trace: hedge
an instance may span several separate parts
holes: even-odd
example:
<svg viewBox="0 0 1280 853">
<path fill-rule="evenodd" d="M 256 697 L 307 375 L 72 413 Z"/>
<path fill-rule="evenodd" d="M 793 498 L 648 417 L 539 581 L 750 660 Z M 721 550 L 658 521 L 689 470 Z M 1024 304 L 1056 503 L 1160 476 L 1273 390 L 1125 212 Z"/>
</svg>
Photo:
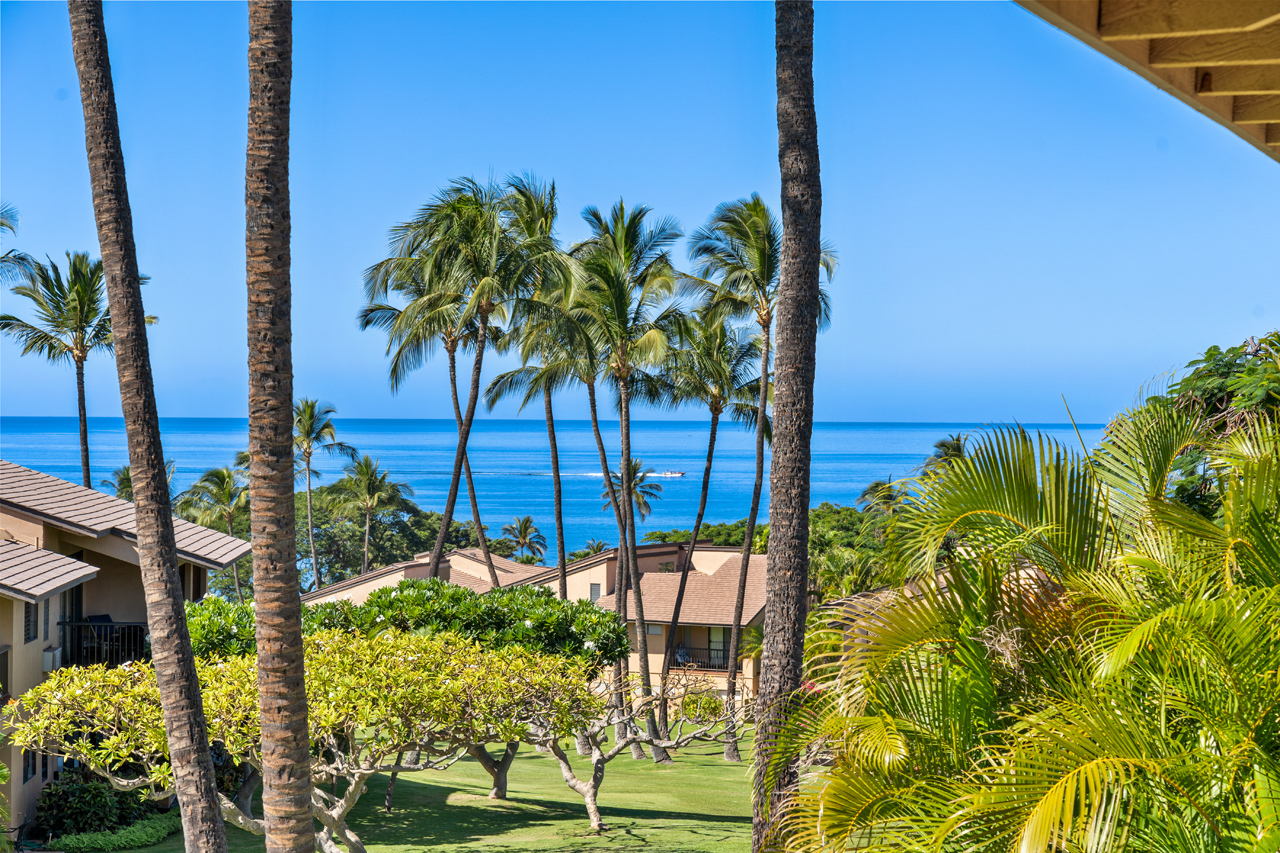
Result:
<svg viewBox="0 0 1280 853">
<path fill-rule="evenodd" d="M 152 846 L 182 829 L 180 813 L 176 809 L 141 820 L 129 826 L 111 831 L 95 832 L 67 835 L 54 840 L 51 845 L 64 853 L 87 853 L 91 851 L 109 851 L 130 850 Z"/>
</svg>

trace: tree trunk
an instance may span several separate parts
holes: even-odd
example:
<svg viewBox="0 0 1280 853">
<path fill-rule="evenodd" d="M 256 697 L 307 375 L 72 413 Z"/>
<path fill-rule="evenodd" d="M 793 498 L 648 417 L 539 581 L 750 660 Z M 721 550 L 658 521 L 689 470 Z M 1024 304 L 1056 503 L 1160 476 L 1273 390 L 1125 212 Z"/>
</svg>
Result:
<svg viewBox="0 0 1280 853">
<path fill-rule="evenodd" d="M 566 550 L 564 536 L 561 482 L 551 394 L 549 389 L 544 389 L 545 416 L 549 440 L 553 483 L 554 522 L 556 527 L 558 578 L 558 595 L 561 600 L 567 600 Z"/>
<path fill-rule="evenodd" d="M 459 436 L 450 486 L 436 543 L 432 553 L 429 569 L 429 577 L 438 577 L 439 567 L 448 533 L 451 524 L 464 462 L 469 433 L 473 423 L 476 405 L 480 392 L 480 382 L 489 318 L 489 313 L 481 309 L 479 316 L 475 355 L 467 408 L 459 429 Z"/>
<path fill-rule="evenodd" d="M 369 569 L 369 554 L 371 521 L 371 511 L 366 510 L 366 522 L 364 527 L 363 544 L 363 557 L 361 575 L 366 574 Z"/>
<path fill-rule="evenodd" d="M 648 656 L 647 625 L 644 615 L 640 573 L 638 567 L 636 537 L 636 523 L 632 479 L 629 404 L 629 390 L 627 378 L 621 377 L 618 385 L 619 391 L 621 426 L 621 456 L 620 471 L 622 504 L 627 530 L 626 546 L 629 556 L 629 578 L 634 589 L 636 634 L 642 697 L 646 700 L 653 696 L 652 683 Z M 648 734 L 656 740 L 658 736 L 658 727 L 652 702 L 645 702 L 645 723 Z M 654 742 L 651 747 L 653 760 L 658 763 L 671 763 L 670 757 L 662 746 Z"/>
<path fill-rule="evenodd" d="M 598 412 L 594 381 L 587 381 L 590 418 L 606 488 L 618 530 L 618 546 L 615 552 L 615 579 L 614 584 L 615 612 L 624 626 L 628 623 L 627 612 L 628 608 L 627 595 L 630 584 L 630 574 L 626 548 L 627 530 L 619 497 L 613 483 L 606 451 L 599 426 Z M 630 657 L 624 656 L 615 666 L 614 680 L 617 687 L 611 702 L 621 711 L 629 700 L 627 693 L 627 682 Z M 633 745 L 631 752 L 634 758 L 640 759 L 646 757 L 638 743 Z M 624 719 L 616 725 L 617 732 L 625 733 L 627 723 Z"/>
<path fill-rule="evenodd" d="M 689 547 L 685 555 L 665 649 L 660 681 L 661 685 L 666 685 L 674 656 L 681 609 L 698 536 L 707 504 L 720 412 L 714 405 L 711 410 L 711 417 L 708 448 L 702 481 L 700 501 L 691 534 Z M 659 724 L 663 737 L 668 737 L 668 711 L 666 702 L 661 702 L 659 708 Z"/>
<path fill-rule="evenodd" d="M 562 776 L 568 787 L 583 797 L 592 829 L 598 832 L 609 829 L 603 822 L 598 806 L 598 792 L 603 780 L 606 762 L 602 752 L 597 744 L 592 743 L 591 753 L 592 763 L 592 773 L 589 779 L 579 779 L 573 771 L 570 762 L 557 741 L 553 738 L 549 744 L 550 749 L 561 769 Z"/>
<path fill-rule="evenodd" d="M 517 753 L 519 742 L 506 742 L 505 753 L 496 761 L 488 752 L 484 745 L 472 745 L 467 748 L 467 752 L 490 774 L 493 784 L 488 798 L 503 800 L 507 799 L 507 778 L 509 769 Z"/>
<path fill-rule="evenodd" d="M 232 573 L 234 587 L 238 603 L 243 605 L 244 601 L 242 590 L 241 581 L 239 574 L 240 561 L 237 560 L 231 564 L 230 569 Z M 233 527 L 234 516 L 233 511 L 227 512 L 226 519 L 225 518 L 228 528 L 228 535 L 234 536 Z"/>
<path fill-rule="evenodd" d="M 314 538 L 313 505 L 312 500 L 312 480 L 311 457 L 309 453 L 305 458 L 306 476 L 306 497 L 308 534 L 311 563 L 313 574 L 313 590 L 319 590 L 323 584 L 321 570 L 317 559 Z"/>
<path fill-rule="evenodd" d="M 300 583 L 296 560 L 296 505 L 294 493 L 293 393 L 290 260 L 289 130 L 292 63 L 292 8 L 289 2 L 251 2 L 249 10 L 249 99 L 245 197 L 248 309 L 250 508 L 259 694 L 262 729 L 263 804 L 267 853 L 309 853 L 315 849 L 310 750 L 301 620 Z"/>
<path fill-rule="evenodd" d="M 77 391 L 81 460 L 83 485 L 87 488 L 93 488 L 89 455 L 86 397 L 84 369 L 84 360 L 76 359 L 75 364 Z"/>
<path fill-rule="evenodd" d="M 761 322 L 762 345 L 761 349 L 760 390 L 758 402 L 756 433 L 756 466 L 752 500 L 747 523 L 735 601 L 734 613 L 728 655 L 728 668 L 726 699 L 726 714 L 728 721 L 725 728 L 724 757 L 726 761 L 737 762 L 741 760 L 737 743 L 737 732 L 732 720 L 736 701 L 738 658 L 740 650 L 745 591 L 756 523 L 762 491 L 764 463 L 764 426 L 766 419 L 769 379 L 770 335 L 768 322 Z"/>
<path fill-rule="evenodd" d="M 796 782 L 795 769 L 781 775 L 774 790 L 765 789 L 771 744 L 781 727 L 788 697 L 801 685 L 804 632 L 807 605 L 810 450 L 819 295 L 821 195 L 817 133 L 812 74 L 814 12 L 812 2 L 777 2 L 776 22 L 779 159 L 781 169 L 783 236 L 777 313 L 777 345 L 771 474 L 770 535 L 760 688 L 757 704 L 753 851 L 762 851 L 769 818 L 781 789 Z"/>
<path fill-rule="evenodd" d="M 86 147 L 95 216 L 104 270 L 134 493 L 137 549 L 164 720 L 187 853 L 225 853 L 227 845 L 200 691 L 186 620 L 173 526 L 172 509 L 152 377 L 122 149 L 101 3 L 73 0 L 68 3 L 75 61 L 81 88 Z"/>
<path fill-rule="evenodd" d="M 481 550 L 493 589 L 499 589 L 500 583 L 492 559 L 481 518 L 468 455 L 464 455 L 464 471 L 478 544 Z M 458 397 L 456 379 L 456 357 L 454 349 L 446 344 L 449 367 L 451 396 L 456 425 L 461 435 L 463 419 Z"/>
</svg>

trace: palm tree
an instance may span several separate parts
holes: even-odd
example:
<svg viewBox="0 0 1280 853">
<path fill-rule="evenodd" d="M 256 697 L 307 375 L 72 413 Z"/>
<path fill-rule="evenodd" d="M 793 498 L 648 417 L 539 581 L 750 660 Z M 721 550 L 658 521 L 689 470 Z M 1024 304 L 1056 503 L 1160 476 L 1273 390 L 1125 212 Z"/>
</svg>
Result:
<svg viewBox="0 0 1280 853">
<path fill-rule="evenodd" d="M 109 490 L 116 498 L 133 502 L 133 490 L 130 466 L 126 464 L 114 470 L 109 478 L 104 479 L 99 482 L 100 487 Z M 168 482 L 171 501 L 174 496 L 173 491 L 173 477 L 175 472 L 176 464 L 173 460 L 166 460 L 165 467 L 166 478 Z"/>
<path fill-rule="evenodd" d="M 952 434 L 934 443 L 934 453 L 929 456 L 922 465 L 922 470 L 927 473 L 936 473 L 949 467 L 955 460 L 962 459 L 966 453 L 967 436 L 960 434 Z"/>
<path fill-rule="evenodd" d="M 682 235 L 675 220 L 667 218 L 648 224 L 649 208 L 637 205 L 629 211 L 621 200 L 606 214 L 591 206 L 582 213 L 593 233 L 589 239 L 572 250 L 586 277 L 580 304 L 573 310 L 585 319 L 618 395 L 621 459 L 631 461 L 630 409 L 633 383 L 646 381 L 647 369 L 659 367 L 666 359 L 681 311 L 670 303 L 679 276 L 671 262 L 668 249 Z M 636 557 L 636 526 L 632 500 L 620 500 L 626 534 L 620 544 L 627 553 L 628 573 L 634 592 L 641 685 L 645 697 L 652 694 L 643 608 Z M 621 465 L 621 495 L 631 494 L 631 464 Z M 656 734 L 656 721 L 650 712 L 650 727 Z M 655 757 L 666 754 L 655 747 Z"/>
<path fill-rule="evenodd" d="M 437 576 L 466 458 L 466 448 L 480 392 L 480 379 L 491 323 L 513 299 L 534 289 L 536 261 L 548 247 L 544 242 L 526 240 L 512 228 L 505 190 L 494 183 L 482 184 L 470 179 L 457 179 L 448 186 L 412 220 L 392 230 L 392 256 L 370 270 L 366 278 L 366 292 L 371 305 L 380 304 L 389 291 L 413 282 L 412 295 L 422 294 L 427 304 L 410 304 L 415 309 L 390 331 L 392 340 L 398 343 L 396 335 L 414 341 L 406 354 L 410 367 L 419 364 L 428 345 L 424 338 L 437 327 L 419 332 L 414 331 L 418 316 L 438 310 L 439 303 L 459 302 L 462 306 L 455 325 L 461 327 L 475 318 L 475 352 L 467 406 L 461 417 L 457 449 L 440 531 L 430 561 L 430 575 Z"/>
<path fill-rule="evenodd" d="M 758 355 L 759 346 L 713 312 L 701 311 L 681 326 L 681 348 L 674 352 L 664 370 L 661 392 L 671 405 L 698 404 L 706 406 L 710 415 L 709 438 L 698 509 L 691 532 L 688 549 L 684 557 L 664 655 L 660 683 L 666 683 L 674 656 L 681 609 L 698 537 L 705 513 L 720 417 L 727 413 L 737 421 L 757 414 L 749 401 L 755 397 L 753 386 L 760 378 L 751 374 L 752 363 Z M 666 703 L 659 705 L 660 725 L 666 729 Z"/>
<path fill-rule="evenodd" d="M 331 456 L 340 455 L 353 460 L 357 455 L 354 448 L 336 439 L 336 429 L 331 419 L 337 412 L 334 407 L 310 398 L 301 398 L 294 405 L 294 448 L 297 455 L 301 457 L 306 476 L 307 523 L 311 563 L 313 574 L 313 589 L 319 589 L 323 584 L 321 569 L 317 559 L 314 536 L 312 497 L 312 457 L 318 452 Z"/>
<path fill-rule="evenodd" d="M 185 492 L 178 498 L 176 507 L 179 514 L 195 523 L 212 528 L 224 527 L 229 535 L 235 536 L 234 517 L 236 512 L 249 504 L 249 491 L 245 484 L 242 472 L 234 468 L 225 467 L 208 470 Z M 237 601 L 243 603 L 244 599 L 241 585 L 238 561 L 231 569 Z"/>
<path fill-rule="evenodd" d="M 262 734 L 263 801 L 268 853 L 310 853 L 315 846 L 307 704 L 301 622 L 300 579 L 297 565 L 290 256 L 289 134 L 292 68 L 292 5 L 282 0 L 263 0 L 249 4 L 249 96 L 245 195 L 248 314 L 250 513 Z"/>
<path fill-rule="evenodd" d="M 34 305 L 37 319 L 35 323 L 28 323 L 11 314 L 0 315 L 0 330 L 14 338 L 22 347 L 22 355 L 35 353 L 54 363 L 73 363 L 76 375 L 83 485 L 91 488 L 84 367 L 88 357 L 97 350 L 112 353 L 112 327 L 109 307 L 105 303 L 102 260 L 91 261 L 86 253 L 68 253 L 66 279 L 51 258 L 46 265 L 32 262 L 26 268 L 26 282 L 10 288 L 13 294 L 29 299 Z M 156 322 L 154 315 L 144 318 L 148 325 Z"/>
<path fill-rule="evenodd" d="M 752 317 L 760 329 L 760 382 L 756 419 L 756 458 L 755 477 L 742 554 L 734 621 L 731 631 L 729 659 L 736 662 L 741 635 L 741 605 L 745 598 L 747 573 L 761 497 L 764 474 L 765 426 L 768 402 L 772 324 L 777 311 L 781 276 L 782 227 L 758 194 L 719 206 L 706 225 L 695 233 L 690 249 L 699 277 L 692 285 L 705 293 L 708 310 L 732 316 Z M 836 262 L 834 252 L 825 246 L 819 260 L 829 278 L 834 272 Z M 732 761 L 740 760 L 733 732 L 727 732 L 725 758 Z M 727 701 L 732 708 L 736 691 L 736 664 L 732 664 L 728 679 Z M 820 324 L 828 317 L 826 294 L 819 290 Z"/>
<path fill-rule="evenodd" d="M 0 281 L 6 281 L 15 278 L 25 277 L 34 267 L 36 262 L 31 256 L 23 252 L 10 249 L 0 255 Z M 11 204 L 0 204 L 0 233 L 16 234 L 19 219 L 17 211 Z"/>
<path fill-rule="evenodd" d="M 413 490 L 407 483 L 390 480 L 390 474 L 379 467 L 379 461 L 365 454 L 344 468 L 347 476 L 338 483 L 339 505 L 347 512 L 364 516 L 364 528 L 362 574 L 367 573 L 369 568 L 371 518 L 374 514 L 384 509 L 397 507 L 404 498 L 413 495 Z"/>
<path fill-rule="evenodd" d="M 901 503 L 905 496 L 905 492 L 888 480 L 876 480 L 867 485 L 859 495 L 857 503 L 863 504 L 868 511 L 886 514 L 893 513 Z"/>
<path fill-rule="evenodd" d="M 174 789 L 179 803 L 186 849 L 192 853 L 225 853 L 227 847 L 200 688 L 186 622 L 170 500 L 153 383 L 117 112 L 101 2 L 74 0 L 68 4 L 73 50 L 80 86 L 92 196 L 104 270 L 134 493 L 138 557 L 147 606 L 147 619 L 172 768 Z"/>
<path fill-rule="evenodd" d="M 648 482 L 649 476 L 654 473 L 654 468 L 643 468 L 643 460 L 634 458 L 630 461 L 630 470 L 627 479 L 633 510 L 638 521 L 641 522 L 653 512 L 652 501 L 660 500 L 663 488 L 660 484 Z M 623 476 L 617 472 L 610 472 L 613 488 L 603 490 L 601 496 L 606 502 L 602 508 L 609 508 L 608 498 L 614 489 L 621 494 L 623 487 Z"/>
<path fill-rule="evenodd" d="M 511 524 L 504 526 L 501 535 L 513 541 L 521 552 L 525 552 L 536 560 L 542 558 L 546 550 L 546 538 L 534 524 L 532 517 L 527 515 L 522 517 L 516 517 Z"/>
<path fill-rule="evenodd" d="M 821 236 L 821 192 L 816 120 L 813 92 L 813 6 L 811 0 L 780 0 L 775 4 L 777 105 L 783 229 L 776 306 L 778 356 L 770 482 L 770 534 L 760 686 L 756 705 L 757 745 L 753 818 L 753 853 L 764 847 L 768 811 L 778 792 L 794 781 L 794 770 L 775 776 L 770 786 L 765 768 L 771 764 L 769 745 L 785 714 L 781 700 L 800 687 L 808 588 L 807 542 L 808 538 L 810 440 L 812 431 L 816 335 L 824 314 L 820 272 L 831 253 L 824 251 Z"/>
</svg>

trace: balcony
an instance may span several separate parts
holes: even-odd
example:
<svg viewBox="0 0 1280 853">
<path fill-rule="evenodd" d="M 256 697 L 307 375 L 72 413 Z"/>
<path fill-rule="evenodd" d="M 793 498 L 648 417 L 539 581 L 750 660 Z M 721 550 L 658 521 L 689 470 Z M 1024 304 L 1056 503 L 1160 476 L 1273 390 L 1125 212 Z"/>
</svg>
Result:
<svg viewBox="0 0 1280 853">
<path fill-rule="evenodd" d="M 116 666 L 135 660 L 145 660 L 150 658 L 150 641 L 147 624 L 143 622 L 112 622 L 109 617 L 92 617 L 83 621 L 59 621 L 64 664 L 78 666 L 101 664 Z"/>
<path fill-rule="evenodd" d="M 675 649 L 674 666 L 689 667 L 697 670 L 728 671 L 728 648 L 704 648 L 690 647 L 681 645 Z"/>
</svg>

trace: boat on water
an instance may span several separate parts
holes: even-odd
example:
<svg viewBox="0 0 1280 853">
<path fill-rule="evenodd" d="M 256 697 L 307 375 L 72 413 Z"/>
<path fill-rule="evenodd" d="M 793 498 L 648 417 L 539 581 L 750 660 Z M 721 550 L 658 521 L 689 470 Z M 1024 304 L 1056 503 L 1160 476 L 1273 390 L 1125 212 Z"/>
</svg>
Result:
<svg viewBox="0 0 1280 853">
<path fill-rule="evenodd" d="M 668 477 L 681 477 L 685 476 L 685 472 L 681 471 L 664 471 L 657 476 Z"/>
</svg>

